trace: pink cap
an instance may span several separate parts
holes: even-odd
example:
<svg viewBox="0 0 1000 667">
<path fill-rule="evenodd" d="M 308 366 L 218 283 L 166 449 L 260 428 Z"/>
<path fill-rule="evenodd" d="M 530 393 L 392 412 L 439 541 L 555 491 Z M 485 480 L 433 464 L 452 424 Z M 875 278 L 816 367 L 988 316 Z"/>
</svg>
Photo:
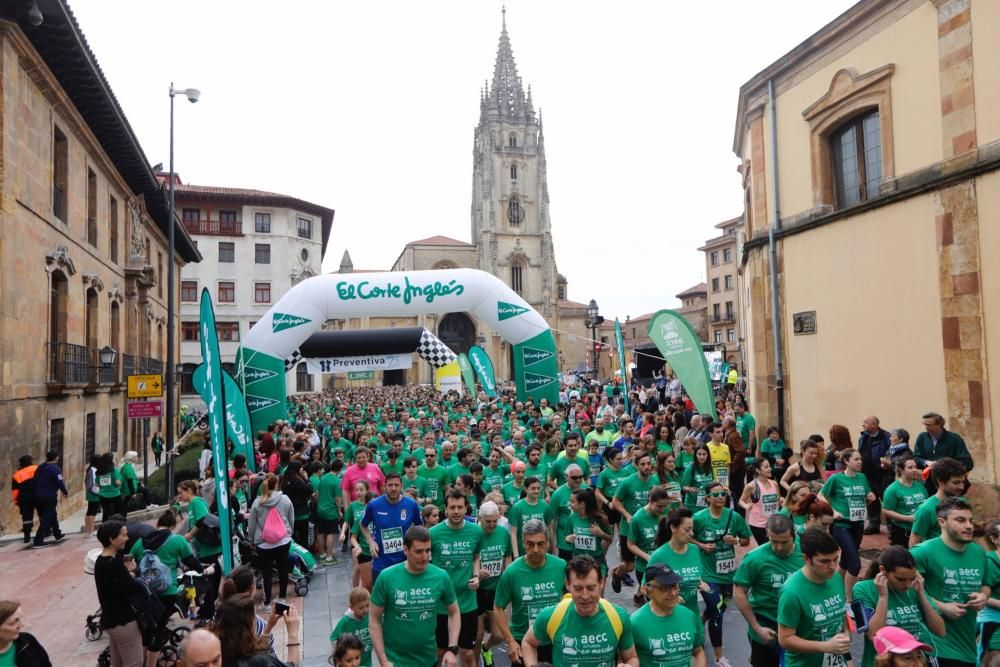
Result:
<svg viewBox="0 0 1000 667">
<path fill-rule="evenodd" d="M 924 651 L 930 651 L 932 647 L 919 641 L 907 631 L 895 626 L 885 626 L 874 635 L 873 644 L 878 656 L 884 655 L 888 653 L 901 654 L 909 653 L 916 649 Z"/>
<path fill-rule="evenodd" d="M 512 472 L 519 470 L 526 470 L 526 464 L 521 461 L 515 461 L 511 464 L 510 468 Z"/>
</svg>

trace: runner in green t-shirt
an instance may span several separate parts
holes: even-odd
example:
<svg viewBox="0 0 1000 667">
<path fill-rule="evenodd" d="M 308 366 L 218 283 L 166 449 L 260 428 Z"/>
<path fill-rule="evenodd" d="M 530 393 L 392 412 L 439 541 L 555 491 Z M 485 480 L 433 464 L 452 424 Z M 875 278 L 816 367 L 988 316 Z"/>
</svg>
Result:
<svg viewBox="0 0 1000 667">
<path fill-rule="evenodd" d="M 403 461 L 403 471 L 401 479 L 404 493 L 409 489 L 413 489 L 416 493 L 416 499 L 418 504 L 422 506 L 429 501 L 428 494 L 428 484 L 425 478 L 418 475 L 419 462 L 414 456 L 406 456 Z"/>
<path fill-rule="evenodd" d="M 654 487 L 648 494 L 647 504 L 634 513 L 630 524 L 627 544 L 629 549 L 635 557 L 638 576 L 641 580 L 651 554 L 656 550 L 655 546 L 660 519 L 668 509 L 670 501 L 667 490 L 661 487 Z M 641 604 L 637 598 L 636 603 Z"/>
<path fill-rule="evenodd" d="M 667 541 L 651 553 L 646 567 L 659 563 L 667 565 L 681 577 L 680 590 L 683 605 L 700 616 L 698 601 L 698 591 L 708 592 L 708 585 L 702 581 L 701 566 L 701 558 L 698 550 L 693 541 L 693 521 L 691 511 L 684 506 L 671 511 L 665 519 L 665 534 L 661 537 Z"/>
<path fill-rule="evenodd" d="M 882 502 L 882 511 L 889 522 L 890 544 L 909 547 L 909 537 L 917 508 L 928 498 L 926 488 L 919 479 L 921 473 L 914 459 L 908 455 L 899 458 L 895 463 L 897 479 L 884 490 Z"/>
<path fill-rule="evenodd" d="M 569 533 L 565 538 L 565 546 L 569 546 L 573 556 L 587 555 L 593 558 L 600 565 L 602 578 L 607 575 L 606 552 L 613 538 L 613 530 L 603 512 L 599 509 L 596 497 L 592 489 L 578 488 L 571 493 L 569 503 L 571 513 L 569 519 Z"/>
<path fill-rule="evenodd" d="M 338 621 L 330 635 L 330 640 L 333 645 L 342 634 L 353 634 L 361 642 L 363 649 L 361 657 L 360 667 L 372 667 L 371 655 L 372 651 L 372 646 L 369 629 L 369 618 L 370 596 L 367 590 L 363 587 L 356 587 L 349 592 L 349 609 Z"/>
<path fill-rule="evenodd" d="M 784 667 L 845 667 L 850 656 L 851 636 L 846 627 L 846 614 L 847 606 L 843 581 L 837 572 L 840 548 L 832 536 L 821 529 L 811 528 L 806 530 L 800 541 L 804 564 L 803 568 L 789 576 L 779 591 L 777 620 L 778 624 L 778 640 L 784 651 Z"/>
<path fill-rule="evenodd" d="M 681 576 L 665 565 L 658 564 L 647 567 L 647 590 L 651 600 L 631 615 L 631 625 L 640 667 L 685 667 L 705 665 L 703 626 L 700 616 L 681 604 L 680 589 Z"/>
<path fill-rule="evenodd" d="M 404 536 L 404 550 L 406 561 L 389 567 L 381 572 L 373 587 L 369 616 L 369 632 L 374 652 L 380 664 L 429 666 L 437 663 L 438 659 L 435 643 L 428 640 L 436 634 L 438 609 L 445 608 L 454 631 L 450 627 L 447 636 L 448 646 L 457 645 L 460 613 L 451 579 L 445 570 L 430 563 L 432 547 L 430 533 L 422 526 L 412 526 Z M 447 651 L 443 657 L 446 667 L 456 667 L 456 656 Z"/>
<path fill-rule="evenodd" d="M 570 431 L 564 439 L 565 447 L 564 452 L 565 456 L 561 456 L 552 463 L 548 470 L 548 484 L 551 489 L 556 489 L 565 483 L 566 472 L 569 466 L 575 463 L 584 471 L 589 471 L 589 460 L 586 454 L 580 452 L 581 443 L 579 434 Z"/>
<path fill-rule="evenodd" d="M 543 481 L 547 481 L 548 477 L 548 464 L 542 461 L 542 448 L 538 445 L 533 445 L 526 448 L 525 459 L 526 463 L 525 472 L 525 478 L 534 476 Z"/>
<path fill-rule="evenodd" d="M 875 649 L 871 639 L 881 628 L 890 625 L 906 630 L 919 641 L 933 647 L 939 637 L 945 634 L 945 622 L 933 603 L 925 593 L 923 577 L 918 577 L 914 558 L 905 547 L 893 545 L 883 551 L 870 567 L 866 578 L 855 585 L 852 592 L 852 599 L 861 601 L 871 617 L 866 635 L 862 667 L 874 667 Z"/>
<path fill-rule="evenodd" d="M 642 451 L 633 461 L 635 473 L 624 480 L 619 484 L 611 504 L 613 509 L 621 515 L 619 530 L 619 554 L 622 562 L 612 570 L 612 588 L 616 593 L 620 592 L 623 577 L 635 569 L 635 556 L 628 548 L 627 543 L 633 514 L 647 504 L 649 492 L 656 484 L 657 480 L 652 475 L 652 464 L 650 454 Z"/>
<path fill-rule="evenodd" d="M 684 493 L 684 505 L 694 513 L 707 506 L 706 489 L 709 484 L 714 481 L 714 472 L 711 465 L 710 453 L 707 446 L 700 443 L 694 450 L 694 461 L 685 467 L 682 477 L 681 482 Z"/>
<path fill-rule="evenodd" d="M 520 500 L 511 507 L 507 514 L 513 550 L 514 559 L 525 553 L 521 534 L 521 530 L 525 523 L 533 519 L 540 519 L 548 529 L 553 525 L 554 514 L 550 506 L 544 501 L 540 499 L 542 488 L 542 481 L 534 477 L 527 477 L 524 484 L 525 497 Z"/>
<path fill-rule="evenodd" d="M 342 493 L 340 476 L 332 472 L 325 472 L 319 478 L 316 494 L 317 499 L 316 512 L 316 533 L 322 549 L 321 562 L 327 565 L 335 564 L 337 560 L 334 555 L 335 551 L 335 537 L 339 531 L 339 521 L 340 517 L 339 506 Z"/>
<path fill-rule="evenodd" d="M 524 490 L 524 481 L 526 477 L 526 467 L 524 463 L 520 461 L 516 461 L 510 465 L 511 475 L 511 481 L 503 484 L 500 491 L 509 510 L 519 501 Z"/>
<path fill-rule="evenodd" d="M 482 530 L 482 537 L 480 553 L 480 588 L 476 591 L 478 607 L 477 612 L 479 617 L 476 644 L 481 645 L 486 664 L 492 664 L 492 648 L 503 640 L 503 636 L 497 631 L 494 613 L 496 590 L 503 572 L 511 562 L 511 550 L 510 535 L 506 528 L 499 526 L 500 510 L 495 502 L 485 501 L 479 509 L 479 525 Z M 486 624 L 487 619 L 491 630 L 490 637 L 484 645 L 483 640 Z"/>
<path fill-rule="evenodd" d="M 554 540 L 559 556 L 568 561 L 572 555 L 572 547 L 566 539 L 572 532 L 570 521 L 572 511 L 569 504 L 571 494 L 579 488 L 588 488 L 584 481 L 585 477 L 584 469 L 575 463 L 566 468 L 566 483 L 562 485 L 553 492 L 550 499 L 550 504 L 555 515 Z"/>
<path fill-rule="evenodd" d="M 932 476 L 937 486 L 936 492 L 915 510 L 909 541 L 910 547 L 940 535 L 941 530 L 937 520 L 937 506 L 942 502 L 953 497 L 960 497 L 964 487 L 967 472 L 963 464 L 954 459 L 948 458 L 943 458 L 934 462 L 931 471 Z"/>
<path fill-rule="evenodd" d="M 773 514 L 766 523 L 767 540 L 745 556 L 734 576 L 734 602 L 746 620 L 751 648 L 751 664 L 778 665 L 780 657 L 777 636 L 777 618 L 779 590 L 789 576 L 803 567 L 804 561 L 795 539 L 794 524 L 789 517 Z"/>
<path fill-rule="evenodd" d="M 437 462 L 437 452 L 432 446 L 424 449 L 424 464 L 418 468 L 417 474 L 425 479 L 427 483 L 427 500 L 435 505 L 442 511 L 445 506 L 445 495 L 451 483 L 451 476 L 448 470 Z"/>
</svg>

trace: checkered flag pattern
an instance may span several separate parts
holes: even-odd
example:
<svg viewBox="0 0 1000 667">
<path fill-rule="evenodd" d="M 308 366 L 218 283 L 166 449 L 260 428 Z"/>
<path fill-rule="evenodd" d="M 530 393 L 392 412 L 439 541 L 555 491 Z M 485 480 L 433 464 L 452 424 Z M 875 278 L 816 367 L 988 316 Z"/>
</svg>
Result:
<svg viewBox="0 0 1000 667">
<path fill-rule="evenodd" d="M 302 361 L 303 357 L 299 349 L 296 349 L 290 356 L 286 358 L 285 362 L 285 366 L 286 372 L 291 370 L 295 368 L 300 361 Z"/>
<path fill-rule="evenodd" d="M 457 359 L 457 355 L 439 339 L 427 329 L 424 329 L 420 341 L 416 350 L 417 354 L 435 368 L 439 368 L 443 367 Z"/>
</svg>

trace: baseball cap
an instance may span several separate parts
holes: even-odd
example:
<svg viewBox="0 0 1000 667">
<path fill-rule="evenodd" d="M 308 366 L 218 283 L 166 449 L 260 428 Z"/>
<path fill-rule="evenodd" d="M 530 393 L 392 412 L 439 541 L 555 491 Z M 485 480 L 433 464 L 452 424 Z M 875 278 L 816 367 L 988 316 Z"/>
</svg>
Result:
<svg viewBox="0 0 1000 667">
<path fill-rule="evenodd" d="M 916 649 L 924 651 L 930 651 L 932 647 L 917 640 L 912 634 L 901 628 L 888 625 L 877 631 L 873 639 L 873 644 L 877 654 L 881 656 L 888 653 L 901 654 L 909 653 Z"/>
<path fill-rule="evenodd" d="M 645 579 L 647 583 L 655 582 L 660 585 L 665 586 L 671 586 L 678 585 L 682 580 L 681 576 L 668 566 L 660 564 L 648 565 L 645 571 Z"/>
</svg>

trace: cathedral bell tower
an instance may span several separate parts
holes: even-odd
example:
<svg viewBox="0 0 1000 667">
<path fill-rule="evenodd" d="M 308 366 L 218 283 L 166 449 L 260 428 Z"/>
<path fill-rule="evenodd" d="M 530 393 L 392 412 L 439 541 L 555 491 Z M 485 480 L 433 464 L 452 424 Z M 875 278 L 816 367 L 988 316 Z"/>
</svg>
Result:
<svg viewBox="0 0 1000 667">
<path fill-rule="evenodd" d="M 471 220 L 471 239 L 477 247 L 479 268 L 501 278 L 551 323 L 557 318 L 557 273 L 550 226 L 546 168 L 541 113 L 535 114 L 530 86 L 525 90 L 517 70 L 508 34 L 503 9 L 503 20 L 492 80 L 481 90 L 480 118 L 474 133 Z"/>
</svg>

